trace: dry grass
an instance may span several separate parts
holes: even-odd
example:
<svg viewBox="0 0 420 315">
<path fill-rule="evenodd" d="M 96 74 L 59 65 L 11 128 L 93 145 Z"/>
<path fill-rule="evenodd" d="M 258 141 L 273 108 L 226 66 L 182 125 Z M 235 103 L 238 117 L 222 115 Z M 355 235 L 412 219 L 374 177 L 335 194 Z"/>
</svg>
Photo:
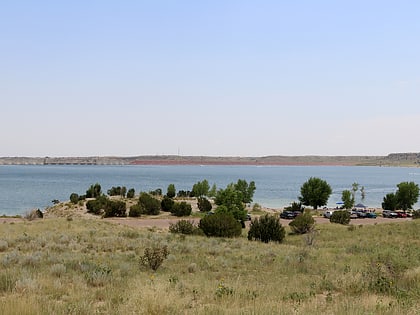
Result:
<svg viewBox="0 0 420 315">
<path fill-rule="evenodd" d="M 236 314 L 417 314 L 420 291 L 420 237 L 418 233 L 420 222 L 405 222 L 367 226 L 355 229 L 334 225 L 319 225 L 314 244 L 310 247 L 302 236 L 287 235 L 284 244 L 266 244 L 247 241 L 245 230 L 242 237 L 235 239 L 220 239 L 169 234 L 166 230 L 135 229 L 98 220 L 75 218 L 71 221 L 61 218 L 9 224 L 2 224 L 0 260 L 0 314 Z M 168 247 L 169 254 L 157 271 L 140 266 L 140 258 L 147 247 Z"/>
</svg>

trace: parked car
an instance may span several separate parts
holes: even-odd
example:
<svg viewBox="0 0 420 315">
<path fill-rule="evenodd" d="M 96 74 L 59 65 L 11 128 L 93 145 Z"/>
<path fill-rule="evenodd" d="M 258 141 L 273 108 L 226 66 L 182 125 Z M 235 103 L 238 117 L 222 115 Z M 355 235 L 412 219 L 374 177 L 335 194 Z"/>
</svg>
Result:
<svg viewBox="0 0 420 315">
<path fill-rule="evenodd" d="M 366 214 L 366 218 L 371 218 L 375 219 L 377 218 L 377 214 L 374 212 L 367 212 Z"/>
<path fill-rule="evenodd" d="M 363 211 L 356 211 L 358 218 L 365 218 L 367 217 L 367 213 Z"/>
<path fill-rule="evenodd" d="M 358 217 L 358 215 L 356 211 L 350 211 L 350 219 L 357 219 Z"/>
<path fill-rule="evenodd" d="M 333 210 L 327 210 L 325 211 L 323 216 L 326 218 L 330 218 L 331 216 L 334 212 Z"/>
<path fill-rule="evenodd" d="M 397 218 L 398 216 L 399 215 L 395 212 L 390 210 L 383 210 L 382 212 L 382 216 L 385 218 Z"/>
<path fill-rule="evenodd" d="M 298 214 L 300 214 L 300 212 L 298 213 L 299 212 L 294 211 L 290 211 L 286 210 L 287 211 L 284 211 L 280 214 L 280 218 L 285 219 L 289 219 L 293 220 Z"/>
<path fill-rule="evenodd" d="M 397 217 L 400 218 L 406 218 L 407 216 L 407 214 L 403 211 L 396 211 Z"/>
</svg>

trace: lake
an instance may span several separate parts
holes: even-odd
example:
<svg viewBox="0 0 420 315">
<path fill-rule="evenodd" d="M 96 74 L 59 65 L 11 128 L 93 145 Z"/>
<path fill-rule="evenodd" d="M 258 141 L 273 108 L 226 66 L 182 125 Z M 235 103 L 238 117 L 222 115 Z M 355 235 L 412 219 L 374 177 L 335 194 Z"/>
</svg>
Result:
<svg viewBox="0 0 420 315">
<path fill-rule="evenodd" d="M 35 208 L 43 209 L 48 206 L 52 205 L 52 200 L 57 199 L 61 201 L 68 200 L 71 193 L 84 194 L 91 184 L 99 183 L 104 193 L 113 186 L 123 186 L 136 189 L 136 194 L 141 191 L 151 191 L 160 187 L 165 194 L 169 184 L 174 184 L 177 190 L 191 190 L 194 183 L 207 179 L 210 185 L 216 184 L 217 188 L 225 188 L 227 184 L 244 178 L 248 182 L 255 181 L 256 189 L 253 200 L 264 206 L 272 208 L 280 208 L 289 204 L 299 198 L 301 185 L 311 177 L 319 177 L 328 182 L 333 190 L 327 206 L 335 207 L 337 202 L 341 201 L 341 192 L 346 189 L 352 190 L 352 183 L 356 182 L 365 187 L 366 196 L 362 203 L 370 207 L 380 207 L 384 196 L 388 193 L 396 191 L 396 185 L 404 181 L 412 181 L 420 185 L 420 169 L 399 167 L 315 166 L 193 166 L 182 165 L 174 166 L 96 166 L 58 165 L 54 166 L 34 165 L 0 165 L 0 214 L 12 215 L 24 213 Z M 355 202 L 362 201 L 359 191 Z M 417 203 L 415 209 L 420 207 Z"/>
</svg>

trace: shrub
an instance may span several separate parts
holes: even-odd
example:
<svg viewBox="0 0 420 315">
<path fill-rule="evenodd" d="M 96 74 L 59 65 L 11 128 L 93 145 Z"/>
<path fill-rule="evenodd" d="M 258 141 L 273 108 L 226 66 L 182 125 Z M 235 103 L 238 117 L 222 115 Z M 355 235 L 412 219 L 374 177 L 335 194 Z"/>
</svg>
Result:
<svg viewBox="0 0 420 315">
<path fill-rule="evenodd" d="M 72 193 L 70 196 L 70 202 L 74 204 L 77 204 L 79 200 L 79 195 L 76 193 Z"/>
<path fill-rule="evenodd" d="M 126 192 L 126 188 L 124 185 L 123 187 L 119 186 L 115 187 L 114 186 L 106 192 L 110 196 L 120 196 L 125 197 Z"/>
<path fill-rule="evenodd" d="M 108 200 L 105 206 L 105 210 L 104 217 L 126 217 L 126 203 L 122 201 L 118 200 L 119 201 L 112 200 Z"/>
<path fill-rule="evenodd" d="M 191 214 L 192 210 L 192 209 L 191 205 L 183 201 L 183 202 L 178 203 L 178 202 L 174 204 L 171 213 L 179 217 L 184 216 L 188 216 Z"/>
<path fill-rule="evenodd" d="M 106 196 L 103 195 L 93 200 L 89 200 L 86 204 L 87 212 L 90 213 L 98 215 L 101 214 L 102 210 L 104 210 L 106 206 L 108 199 Z"/>
<path fill-rule="evenodd" d="M 138 204 L 134 205 L 133 204 L 130 208 L 129 213 L 129 217 L 140 217 L 142 213 L 142 207 Z"/>
<path fill-rule="evenodd" d="M 167 257 L 169 253 L 167 246 L 164 246 L 160 247 L 146 248 L 144 251 L 144 255 L 140 257 L 140 265 L 148 267 L 154 271 L 156 271 Z"/>
<path fill-rule="evenodd" d="M 349 224 L 350 220 L 350 214 L 348 211 L 344 210 L 340 210 L 338 211 L 334 211 L 330 218 L 330 222 L 335 223 L 337 223 L 345 225 Z"/>
<path fill-rule="evenodd" d="M 135 194 L 135 190 L 136 189 L 132 188 L 128 190 L 127 195 L 126 197 L 130 199 L 133 198 L 134 198 Z"/>
<path fill-rule="evenodd" d="M 248 235 L 248 240 L 253 240 L 253 239 L 261 241 L 267 243 L 271 241 L 280 242 L 284 239 L 285 235 L 285 230 L 283 226 L 282 226 L 278 217 L 265 214 L 267 215 L 262 216 L 251 221 L 250 228 Z"/>
<path fill-rule="evenodd" d="M 112 270 L 107 266 L 99 265 L 98 266 L 94 265 L 87 265 L 87 270 L 85 274 L 85 278 L 89 286 L 98 287 L 104 286 L 107 283 L 111 280 L 111 274 Z"/>
<path fill-rule="evenodd" d="M 2 252 L 7 250 L 9 246 L 8 247 L 8 242 L 4 240 L 1 240 L 0 238 L 0 252 Z"/>
<path fill-rule="evenodd" d="M 230 214 L 226 213 L 215 213 L 217 214 L 208 215 L 201 219 L 199 223 L 199 228 L 203 231 L 206 236 L 225 237 L 236 237 L 241 235 L 242 228 L 240 223 Z"/>
<path fill-rule="evenodd" d="M 175 203 L 173 199 L 167 196 L 164 196 L 161 202 L 161 206 L 162 210 L 168 212 L 172 212 L 173 208 L 173 207 Z"/>
<path fill-rule="evenodd" d="M 303 213 L 304 209 L 304 208 L 301 202 L 295 202 L 295 201 L 289 206 L 284 208 L 285 211 L 299 211 Z"/>
<path fill-rule="evenodd" d="M 169 227 L 169 231 L 170 233 L 187 234 L 187 235 L 194 234 L 194 233 L 197 228 L 194 224 L 194 222 L 193 221 L 185 220 L 180 220 L 175 223 L 171 223 Z"/>
<path fill-rule="evenodd" d="M 289 223 L 289 225 L 291 229 L 294 234 L 304 234 L 310 232 L 314 227 L 315 221 L 311 214 L 309 213 L 304 213 L 302 214 L 297 216 L 294 220 Z"/>
<path fill-rule="evenodd" d="M 142 206 L 143 212 L 145 214 L 151 215 L 155 215 L 159 214 L 161 208 L 160 201 L 153 197 L 149 194 L 143 192 L 143 193 L 140 194 L 138 205 Z"/>
<path fill-rule="evenodd" d="M 197 205 L 200 211 L 203 212 L 207 212 L 211 211 L 212 207 L 212 205 L 210 201 L 207 198 L 203 197 L 199 197 L 198 200 Z"/>
<path fill-rule="evenodd" d="M 173 184 L 169 184 L 167 189 L 167 193 L 166 196 L 170 198 L 172 198 L 176 196 L 176 192 L 175 185 Z"/>
</svg>

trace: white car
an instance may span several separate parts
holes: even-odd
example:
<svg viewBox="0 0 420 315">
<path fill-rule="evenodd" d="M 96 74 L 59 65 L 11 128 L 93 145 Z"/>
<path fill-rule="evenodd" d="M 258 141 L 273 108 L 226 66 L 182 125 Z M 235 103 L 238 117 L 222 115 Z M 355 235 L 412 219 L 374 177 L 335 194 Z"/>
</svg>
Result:
<svg viewBox="0 0 420 315">
<path fill-rule="evenodd" d="M 331 216 L 334 212 L 334 210 L 326 210 L 324 213 L 324 217 L 326 218 L 330 218 Z"/>
</svg>

